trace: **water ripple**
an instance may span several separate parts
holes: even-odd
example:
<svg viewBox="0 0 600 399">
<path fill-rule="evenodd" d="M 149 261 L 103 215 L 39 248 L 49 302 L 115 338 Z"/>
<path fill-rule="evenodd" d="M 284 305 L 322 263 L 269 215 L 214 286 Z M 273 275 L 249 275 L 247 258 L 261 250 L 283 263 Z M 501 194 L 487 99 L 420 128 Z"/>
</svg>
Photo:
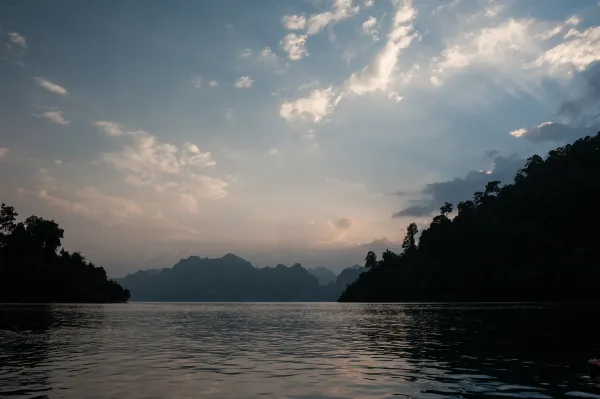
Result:
<svg viewBox="0 0 600 399">
<path fill-rule="evenodd" d="M 125 305 L 0 305 L 0 397 L 44 398 L 253 398 L 420 398 L 481 398 L 502 397 L 525 398 L 600 397 L 600 389 L 585 376 L 586 358 L 596 356 L 597 340 L 580 315 L 591 314 L 590 310 L 534 305 L 372 305 L 326 304 L 157 304 L 134 303 Z"/>
</svg>

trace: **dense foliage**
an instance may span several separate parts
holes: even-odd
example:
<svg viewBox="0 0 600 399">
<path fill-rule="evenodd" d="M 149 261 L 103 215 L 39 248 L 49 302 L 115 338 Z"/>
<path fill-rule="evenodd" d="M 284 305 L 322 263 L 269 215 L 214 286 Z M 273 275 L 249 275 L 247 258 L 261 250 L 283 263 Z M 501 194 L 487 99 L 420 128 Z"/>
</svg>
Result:
<svg viewBox="0 0 600 399">
<path fill-rule="evenodd" d="M 516 175 L 514 183 L 501 187 L 498 181 L 488 182 L 484 191 L 475 193 L 473 199 L 461 202 L 457 206 L 458 213 L 452 220 L 453 204 L 446 203 L 417 241 L 418 228 L 413 222 L 408 228 L 401 255 L 386 251 L 380 261 L 372 251 L 367 254 L 366 266 L 369 270 L 341 294 L 340 301 L 379 302 L 412 301 L 578 301 L 597 300 L 600 289 L 600 250 L 598 229 L 600 217 L 597 207 L 600 202 L 600 133 L 594 137 L 587 137 L 550 152 L 545 160 L 536 155 L 529 158 L 526 164 Z"/>
<path fill-rule="evenodd" d="M 319 278 L 297 263 L 290 268 L 280 264 L 274 267 L 256 268 L 249 262 L 232 254 L 228 254 L 220 258 L 211 259 L 194 256 L 181 260 L 170 269 L 139 271 L 120 280 L 121 284 L 131 290 L 133 300 L 144 301 L 220 301 L 224 302 L 235 301 L 335 301 L 347 285 L 356 279 L 365 268 L 346 268 L 335 281 L 325 285 L 319 283 Z"/>
<path fill-rule="evenodd" d="M 64 232 L 54 220 L 48 220 L 35 216 L 30 216 L 23 222 L 17 222 L 18 215 L 13 207 L 2 204 L 0 211 L 0 302 L 37 302 L 41 303 L 62 302 L 126 302 L 129 298 L 129 292 L 113 281 L 107 279 L 105 270 L 90 263 L 79 253 L 70 253 L 60 248 Z"/>
</svg>

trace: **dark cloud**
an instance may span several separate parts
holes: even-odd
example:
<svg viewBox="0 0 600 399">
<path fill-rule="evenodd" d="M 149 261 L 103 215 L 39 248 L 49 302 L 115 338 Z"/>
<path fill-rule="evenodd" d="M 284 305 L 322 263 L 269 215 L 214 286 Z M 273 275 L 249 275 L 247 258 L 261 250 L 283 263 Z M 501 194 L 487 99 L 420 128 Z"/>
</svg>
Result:
<svg viewBox="0 0 600 399">
<path fill-rule="evenodd" d="M 508 157 L 496 156 L 493 160 L 493 168 L 491 173 L 480 171 L 471 171 L 463 178 L 458 178 L 448 181 L 432 183 L 427 185 L 421 190 L 422 198 L 410 201 L 409 206 L 393 215 L 394 218 L 411 216 L 416 217 L 426 216 L 437 210 L 446 202 L 450 202 L 456 205 L 459 202 L 471 198 L 476 191 L 482 191 L 487 182 L 496 180 L 506 184 L 512 182 L 518 169 L 522 168 L 526 161 L 515 154 Z"/>
<path fill-rule="evenodd" d="M 511 132 L 510 134 L 517 138 L 522 137 L 533 142 L 554 142 L 564 144 L 589 135 L 595 135 L 600 129 L 600 62 L 596 62 L 582 72 L 578 77 L 582 83 L 582 89 L 579 95 L 566 101 L 562 102 L 558 109 L 557 115 L 566 123 L 545 122 L 533 127 L 519 129 Z"/>
<path fill-rule="evenodd" d="M 564 101 L 560 106 L 558 111 L 559 115 L 567 118 L 574 124 L 590 125 L 590 122 L 597 123 L 600 115 L 599 105 L 600 101 L 600 62 L 595 62 L 581 74 L 583 82 L 583 89 L 581 94 L 577 98 Z"/>
</svg>

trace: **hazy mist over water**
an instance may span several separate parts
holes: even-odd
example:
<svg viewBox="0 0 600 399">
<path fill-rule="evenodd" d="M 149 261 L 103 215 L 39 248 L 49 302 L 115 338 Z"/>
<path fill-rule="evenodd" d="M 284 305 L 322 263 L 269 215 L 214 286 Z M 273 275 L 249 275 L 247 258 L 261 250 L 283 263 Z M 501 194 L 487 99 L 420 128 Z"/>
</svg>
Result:
<svg viewBox="0 0 600 399">
<path fill-rule="evenodd" d="M 554 398 L 588 395 L 600 398 L 600 387 L 591 383 L 586 374 L 586 359 L 600 355 L 600 340 L 588 322 L 594 310 L 575 306 L 519 305 L 464 305 L 280 304 L 131 303 L 124 305 L 0 305 L 0 397 L 49 398 L 382 398 L 400 397 L 421 398 L 479 398 L 495 396 L 527 398 Z"/>
</svg>

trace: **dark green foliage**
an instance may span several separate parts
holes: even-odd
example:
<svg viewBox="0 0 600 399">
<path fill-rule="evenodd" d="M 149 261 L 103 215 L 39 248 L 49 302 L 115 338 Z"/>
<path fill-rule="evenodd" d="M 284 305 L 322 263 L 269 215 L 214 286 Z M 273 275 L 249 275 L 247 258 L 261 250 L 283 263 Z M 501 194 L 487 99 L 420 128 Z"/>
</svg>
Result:
<svg viewBox="0 0 600 399">
<path fill-rule="evenodd" d="M 37 302 L 41 303 L 60 302 L 126 302 L 129 298 L 129 291 L 124 289 L 114 281 L 108 280 L 104 269 L 86 261 L 82 254 L 68 252 L 63 249 L 59 251 L 64 232 L 54 220 L 47 220 L 34 215 L 19 223 L 15 220 L 18 215 L 12 207 L 2 204 L 0 210 L 0 302 Z"/>
<path fill-rule="evenodd" d="M 570 145 L 550 151 L 546 160 L 536 155 L 529 158 L 525 166 L 516 175 L 514 184 L 501 187 L 499 182 L 488 182 L 484 191 L 475 193 L 473 199 L 461 202 L 457 205 L 458 215 L 451 220 L 448 216 L 454 207 L 448 203 L 441 207 L 439 215 L 434 217 L 429 227 L 422 232 L 417 246 L 415 239 L 417 229 L 414 223 L 409 226 L 403 245 L 404 251 L 398 255 L 386 254 L 375 268 L 368 262 L 368 270 L 340 296 L 340 301 L 376 302 L 423 301 L 597 301 L 600 290 L 600 250 L 598 229 L 600 218 L 597 206 L 600 201 L 600 133 L 594 137 L 583 138 Z M 373 259 L 376 254 L 369 254 L 366 260 Z"/>
<path fill-rule="evenodd" d="M 354 281 L 365 268 L 359 267 L 346 268 L 334 281 L 326 285 L 319 284 L 319 279 L 299 264 L 294 264 L 291 268 L 281 264 L 274 267 L 256 268 L 249 262 L 232 254 L 228 254 L 223 257 L 213 259 L 194 256 L 181 260 L 171 268 L 159 270 L 139 271 L 120 280 L 121 284 L 130 289 L 133 294 L 133 300 L 144 301 L 322 301 L 335 301 L 348 284 Z"/>
</svg>

